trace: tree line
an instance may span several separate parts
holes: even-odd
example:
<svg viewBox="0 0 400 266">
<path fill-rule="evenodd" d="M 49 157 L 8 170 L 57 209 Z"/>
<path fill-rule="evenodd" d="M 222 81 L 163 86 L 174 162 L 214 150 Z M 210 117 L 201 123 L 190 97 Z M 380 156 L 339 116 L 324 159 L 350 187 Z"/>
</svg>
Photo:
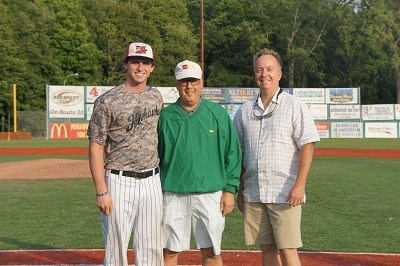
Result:
<svg viewBox="0 0 400 266">
<path fill-rule="evenodd" d="M 261 48 L 266 47 L 279 51 L 284 63 L 281 87 L 343 88 L 348 87 L 360 87 L 362 104 L 400 103 L 400 1 L 395 0 L 178 0 L 17 0 L 0 0 L 0 89 L 3 95 L 0 99 L 0 117 L 12 113 L 12 84 L 17 84 L 18 111 L 45 111 L 45 85 L 62 85 L 68 75 L 75 73 L 79 74 L 68 79 L 68 85 L 118 85 L 123 81 L 125 73 L 123 66 L 124 51 L 130 42 L 142 41 L 152 45 L 156 59 L 156 68 L 150 78 L 152 86 L 174 86 L 174 68 L 177 63 L 186 59 L 200 62 L 201 10 L 204 15 L 204 61 L 205 83 L 207 87 L 255 87 L 252 68 L 252 55 Z"/>
</svg>

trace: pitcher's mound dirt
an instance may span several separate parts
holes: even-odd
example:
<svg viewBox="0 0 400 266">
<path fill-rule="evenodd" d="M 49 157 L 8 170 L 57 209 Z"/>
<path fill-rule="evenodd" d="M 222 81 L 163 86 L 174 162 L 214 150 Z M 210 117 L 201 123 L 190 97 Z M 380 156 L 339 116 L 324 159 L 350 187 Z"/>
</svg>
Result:
<svg viewBox="0 0 400 266">
<path fill-rule="evenodd" d="M 14 162 L 0 163 L 1 170 L 0 173 L 0 179 L 37 179 L 60 178 L 91 177 L 88 160 L 79 160 L 57 159 L 41 159 L 39 160 L 34 160 L 18 162 Z"/>
</svg>

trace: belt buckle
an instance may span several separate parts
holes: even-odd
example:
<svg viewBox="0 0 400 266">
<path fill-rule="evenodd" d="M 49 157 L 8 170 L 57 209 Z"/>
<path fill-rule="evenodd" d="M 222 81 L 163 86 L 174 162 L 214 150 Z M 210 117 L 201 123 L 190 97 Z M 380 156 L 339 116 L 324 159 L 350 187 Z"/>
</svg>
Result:
<svg viewBox="0 0 400 266">
<path fill-rule="evenodd" d="M 140 174 L 142 174 L 138 172 L 134 172 L 133 178 L 137 179 L 141 179 Z"/>
<path fill-rule="evenodd" d="M 145 178 L 145 173 L 147 172 L 134 172 L 133 178 L 137 179 L 141 179 Z"/>
</svg>

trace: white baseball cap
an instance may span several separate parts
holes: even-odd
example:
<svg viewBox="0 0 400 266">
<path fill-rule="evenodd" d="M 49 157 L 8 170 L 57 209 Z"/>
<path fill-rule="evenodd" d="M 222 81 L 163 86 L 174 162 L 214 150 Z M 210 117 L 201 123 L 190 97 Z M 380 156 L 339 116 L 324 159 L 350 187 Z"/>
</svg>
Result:
<svg viewBox="0 0 400 266">
<path fill-rule="evenodd" d="M 196 63 L 188 60 L 185 60 L 185 61 L 178 63 L 175 69 L 175 74 L 176 80 L 180 80 L 186 78 L 192 78 L 201 79 L 202 77 L 202 70 L 200 66 Z"/>
<path fill-rule="evenodd" d="M 143 43 L 139 43 L 131 43 L 128 47 L 126 51 L 125 57 L 145 57 L 154 60 L 153 50 L 152 49 L 150 45 Z"/>
</svg>

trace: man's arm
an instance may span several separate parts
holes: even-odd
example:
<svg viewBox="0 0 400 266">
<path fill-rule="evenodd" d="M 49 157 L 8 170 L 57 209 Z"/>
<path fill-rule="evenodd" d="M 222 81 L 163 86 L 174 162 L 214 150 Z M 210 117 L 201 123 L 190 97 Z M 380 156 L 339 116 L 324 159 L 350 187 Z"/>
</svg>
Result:
<svg viewBox="0 0 400 266">
<path fill-rule="evenodd" d="M 112 200 L 107 188 L 105 179 L 104 174 L 104 146 L 103 146 L 92 141 L 90 141 L 89 146 L 89 163 L 92 176 L 95 185 L 96 193 L 101 194 L 107 192 L 109 193 L 102 196 L 98 196 L 96 200 L 96 204 L 100 209 L 103 213 L 107 214 L 107 215 L 111 213 L 112 209 Z"/>
<path fill-rule="evenodd" d="M 313 157 L 314 143 L 308 143 L 303 146 L 300 150 L 299 166 L 298 169 L 297 178 L 295 183 L 289 194 L 287 201 L 292 207 L 299 205 L 304 203 L 305 189 L 307 177 L 311 168 Z"/>
</svg>

